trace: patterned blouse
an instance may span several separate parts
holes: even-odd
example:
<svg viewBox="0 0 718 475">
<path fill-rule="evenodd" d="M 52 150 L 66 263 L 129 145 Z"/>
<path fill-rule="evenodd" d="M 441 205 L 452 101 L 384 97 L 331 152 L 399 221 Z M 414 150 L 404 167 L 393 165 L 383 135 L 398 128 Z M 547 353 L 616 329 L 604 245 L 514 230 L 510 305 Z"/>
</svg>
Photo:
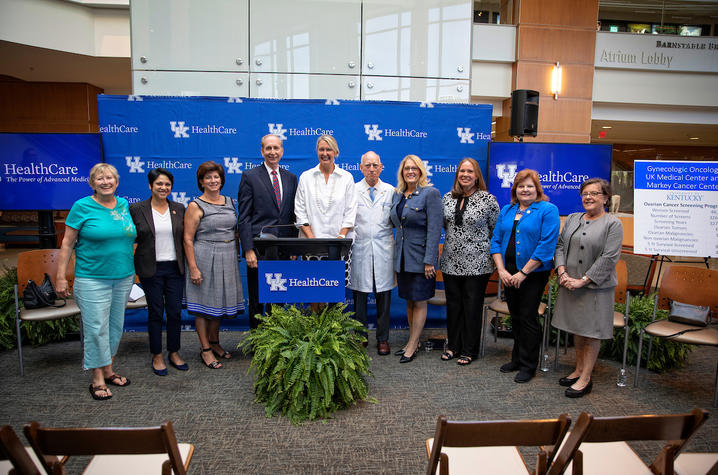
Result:
<svg viewBox="0 0 718 475">
<path fill-rule="evenodd" d="M 488 192 L 479 190 L 469 197 L 466 202 L 461 226 L 456 224 L 456 212 L 457 200 L 448 193 L 442 199 L 444 227 L 446 231 L 443 252 L 441 257 L 440 270 L 446 274 L 462 276 L 477 275 L 492 273 L 495 268 L 490 253 L 490 239 L 500 211 L 496 198 Z"/>
</svg>

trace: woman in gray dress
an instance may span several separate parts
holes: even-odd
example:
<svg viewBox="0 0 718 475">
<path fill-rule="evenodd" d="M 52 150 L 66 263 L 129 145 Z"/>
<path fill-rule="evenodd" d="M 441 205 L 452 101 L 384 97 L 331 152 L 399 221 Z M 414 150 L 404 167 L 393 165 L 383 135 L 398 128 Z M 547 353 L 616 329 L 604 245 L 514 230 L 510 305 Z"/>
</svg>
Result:
<svg viewBox="0 0 718 475">
<path fill-rule="evenodd" d="M 208 368 L 218 369 L 223 366 L 216 358 L 227 359 L 231 358 L 231 354 L 223 349 L 219 342 L 219 329 L 221 320 L 227 318 L 235 318 L 244 308 L 241 279 L 238 266 L 235 230 L 237 219 L 233 200 L 229 197 L 219 194 L 225 182 L 225 175 L 223 167 L 217 163 L 210 161 L 200 165 L 197 171 L 197 184 L 203 194 L 189 204 L 185 213 L 184 230 L 184 249 L 187 262 L 186 295 L 188 313 L 195 316 L 196 329 L 202 348 L 201 359 Z"/>
<path fill-rule="evenodd" d="M 620 257 L 623 234 L 622 224 L 615 216 L 605 213 L 612 193 L 608 181 L 594 177 L 584 182 L 579 189 L 585 211 L 568 215 L 558 241 L 555 260 L 560 286 L 552 326 L 575 335 L 576 365 L 574 372 L 559 380 L 559 384 L 566 387 L 565 396 L 574 398 L 580 397 L 592 391 L 591 375 L 600 349 L 600 340 L 613 338 L 614 289 L 617 284 L 616 265 Z"/>
</svg>

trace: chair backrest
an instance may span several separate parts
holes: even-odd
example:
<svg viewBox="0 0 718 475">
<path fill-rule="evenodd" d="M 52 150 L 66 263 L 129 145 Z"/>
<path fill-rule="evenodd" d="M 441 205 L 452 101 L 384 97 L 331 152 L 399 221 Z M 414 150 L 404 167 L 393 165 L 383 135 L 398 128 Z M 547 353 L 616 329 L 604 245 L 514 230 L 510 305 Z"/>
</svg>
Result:
<svg viewBox="0 0 718 475">
<path fill-rule="evenodd" d="M 33 279 L 39 286 L 44 278 L 44 273 L 48 273 L 54 285 L 56 277 L 59 259 L 60 249 L 43 249 L 23 252 L 18 255 L 17 266 L 18 288 L 21 296 L 29 279 Z M 67 270 L 68 289 L 72 291 L 74 280 L 74 254 L 70 259 Z"/>
<path fill-rule="evenodd" d="M 626 261 L 628 273 L 627 272 L 628 282 L 627 289 L 639 292 L 646 296 L 650 291 L 657 267 L 657 261 L 650 255 L 633 253 L 633 247 L 624 246 L 621 252 L 621 259 Z"/>
<path fill-rule="evenodd" d="M 562 414 L 556 419 L 507 421 L 450 421 L 444 416 L 438 417 L 427 473 L 431 475 L 435 474 L 440 459 L 447 460 L 446 454 L 441 453 L 443 447 L 537 446 L 551 446 L 548 452 L 540 451 L 539 456 L 539 464 L 544 467 L 537 467 L 537 473 L 543 473 L 546 467 L 552 463 L 556 450 L 560 445 L 570 426 L 571 420 L 569 414 Z"/>
<path fill-rule="evenodd" d="M 39 423 L 34 422 L 24 427 L 25 434 L 35 452 L 39 458 L 48 455 L 84 456 L 93 455 L 167 454 L 169 458 L 169 465 L 176 475 L 182 475 L 186 473 L 179 450 L 171 422 L 168 421 L 157 427 L 135 428 L 51 428 L 41 427 Z M 48 463 L 45 467 L 48 472 L 52 473 L 55 467 Z"/>
<path fill-rule="evenodd" d="M 618 283 L 615 289 L 615 296 L 614 298 L 615 302 L 624 304 L 626 299 L 626 293 L 628 281 L 628 276 L 627 265 L 625 261 L 621 259 L 617 263 L 616 268 Z"/>
<path fill-rule="evenodd" d="M 669 310 L 671 301 L 676 300 L 680 302 L 695 305 L 711 307 L 714 316 L 718 315 L 718 270 L 685 266 L 671 266 L 665 271 L 660 282 L 658 298 L 658 308 Z"/>
<path fill-rule="evenodd" d="M 672 473 L 673 461 L 699 427 L 705 422 L 709 415 L 707 411 L 697 408 L 686 414 L 604 417 L 598 418 L 586 413 L 580 414 L 575 425 L 565 443 L 556 456 L 556 465 L 567 462 L 575 458 L 574 465 L 581 462 L 581 457 L 575 456 L 582 442 L 603 443 L 601 442 L 662 440 L 668 442 L 649 466 L 654 473 Z M 580 467 L 573 473 L 581 473 Z M 549 471 L 549 475 L 553 475 L 553 471 Z"/>
<path fill-rule="evenodd" d="M 10 425 L 5 425 L 0 428 L 0 461 L 8 459 L 18 474 L 36 475 L 40 475 L 40 472 L 14 431 Z"/>
</svg>

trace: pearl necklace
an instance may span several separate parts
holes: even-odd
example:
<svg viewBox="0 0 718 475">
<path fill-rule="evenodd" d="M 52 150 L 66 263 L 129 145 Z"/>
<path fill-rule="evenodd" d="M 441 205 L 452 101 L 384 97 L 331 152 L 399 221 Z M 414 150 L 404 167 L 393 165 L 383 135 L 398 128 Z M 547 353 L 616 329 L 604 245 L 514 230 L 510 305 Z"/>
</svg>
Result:
<svg viewBox="0 0 718 475">
<path fill-rule="evenodd" d="M 331 188 L 329 192 L 329 200 L 325 209 L 320 198 L 318 177 L 319 176 L 315 175 L 314 180 L 314 187 L 315 201 L 317 206 L 322 213 L 326 215 L 332 207 L 334 200 L 334 193 L 336 185 L 337 179 L 332 180 L 332 184 Z"/>
</svg>

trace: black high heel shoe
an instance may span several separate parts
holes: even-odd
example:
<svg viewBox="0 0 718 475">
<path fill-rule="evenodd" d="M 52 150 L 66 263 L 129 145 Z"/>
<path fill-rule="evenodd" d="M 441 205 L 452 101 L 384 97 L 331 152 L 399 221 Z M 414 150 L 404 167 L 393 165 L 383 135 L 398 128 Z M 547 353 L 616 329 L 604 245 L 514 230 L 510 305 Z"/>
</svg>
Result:
<svg viewBox="0 0 718 475">
<path fill-rule="evenodd" d="M 405 352 L 401 357 L 399 362 L 402 363 L 407 363 L 413 361 L 416 357 L 419 352 L 419 348 L 417 347 L 411 356 L 407 356 Z"/>
<path fill-rule="evenodd" d="M 571 398 L 579 398 L 585 395 L 590 393 L 592 389 L 592 379 L 585 387 L 579 390 L 568 387 L 565 391 L 565 396 Z"/>
</svg>

